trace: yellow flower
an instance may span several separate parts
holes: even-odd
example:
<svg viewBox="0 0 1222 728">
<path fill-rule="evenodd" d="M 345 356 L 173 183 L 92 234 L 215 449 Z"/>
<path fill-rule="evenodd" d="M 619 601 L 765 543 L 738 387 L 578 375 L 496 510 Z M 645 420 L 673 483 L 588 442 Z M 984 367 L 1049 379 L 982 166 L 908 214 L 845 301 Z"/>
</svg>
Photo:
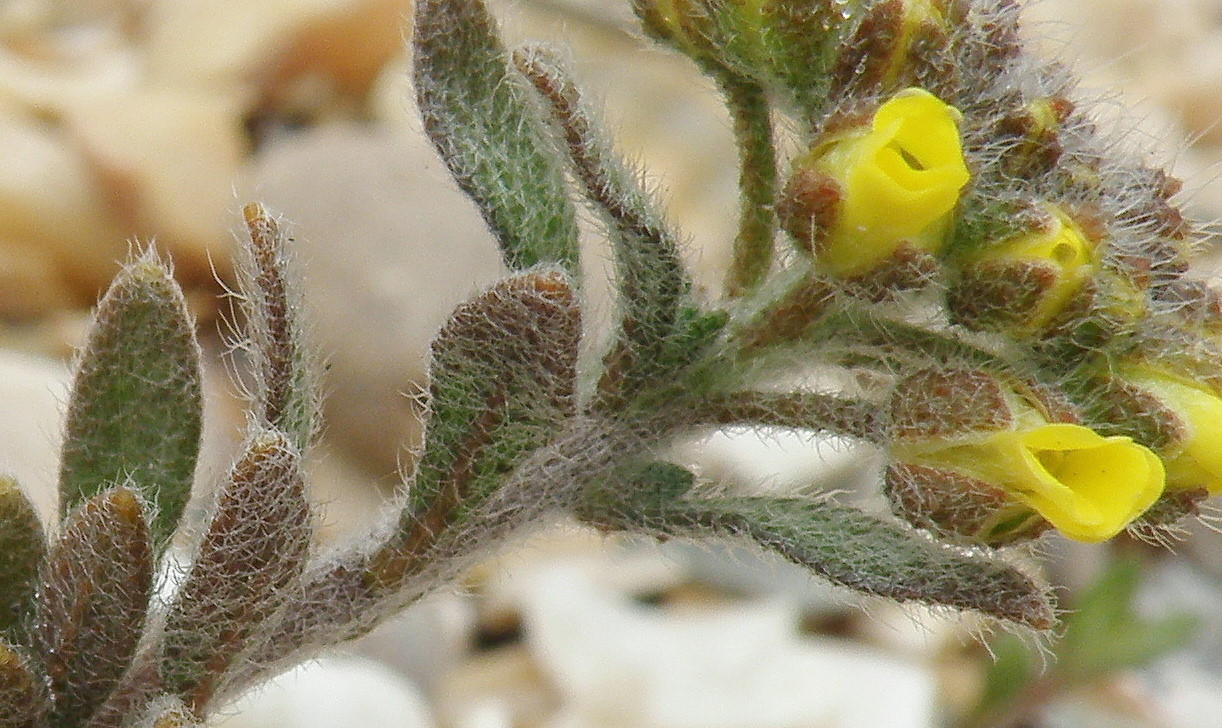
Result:
<svg viewBox="0 0 1222 728">
<path fill-rule="evenodd" d="M 836 200 L 825 220 L 809 220 L 808 227 L 823 227 L 810 235 L 818 260 L 835 275 L 849 277 L 862 275 L 891 258 L 903 243 L 934 254 L 943 247 L 961 191 L 971 177 L 964 162 L 958 128 L 959 112 L 924 89 L 910 88 L 893 96 L 877 110 L 868 128 L 857 128 L 836 135 L 813 148 L 799 164 L 799 173 L 814 172 L 834 182 Z"/>
<path fill-rule="evenodd" d="M 989 432 L 974 441 L 943 442 L 934 449 L 907 453 L 905 460 L 949 468 L 976 477 L 1007 492 L 1037 512 L 1069 538 L 1092 543 L 1114 537 L 1155 502 L 1164 490 L 1164 468 L 1161 460 L 1147 448 L 1123 436 L 1105 437 L 1082 425 L 1041 422 L 1008 430 Z"/>
<path fill-rule="evenodd" d="M 1166 464 L 1168 487 L 1175 489 L 1205 488 L 1212 494 L 1222 493 L 1222 398 L 1213 390 L 1160 368 L 1148 366 L 1121 367 L 1117 373 L 1121 381 L 1145 390 L 1179 419 L 1177 436 L 1165 449 L 1163 456 Z"/>
<path fill-rule="evenodd" d="M 1095 243 L 1086 237 L 1078 225 L 1060 208 L 1054 205 L 1047 205 L 1045 209 L 1048 215 L 1047 224 L 1040 230 L 1022 234 L 989 249 L 979 260 L 986 261 L 1030 262 L 1041 264 L 1055 273 L 1050 285 L 1043 291 L 1038 303 L 1027 319 L 1027 326 L 1034 330 L 1044 326 L 1063 310 L 1097 269 L 1099 263 Z"/>
</svg>

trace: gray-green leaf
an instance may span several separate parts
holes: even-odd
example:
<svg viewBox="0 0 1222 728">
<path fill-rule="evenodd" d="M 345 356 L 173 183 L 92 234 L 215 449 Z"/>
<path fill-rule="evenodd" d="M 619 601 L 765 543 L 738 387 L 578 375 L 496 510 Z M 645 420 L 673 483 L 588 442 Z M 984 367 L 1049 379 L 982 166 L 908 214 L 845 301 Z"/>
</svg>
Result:
<svg viewBox="0 0 1222 728">
<path fill-rule="evenodd" d="M 36 674 L 29 660 L 14 646 L 0 639 L 0 728 L 37 728 L 50 708 L 43 685 L 43 679 Z"/>
<path fill-rule="evenodd" d="M 156 506 L 152 532 L 156 543 L 164 544 L 175 529 L 191 490 L 199 447 L 202 411 L 200 352 L 183 295 L 167 268 L 152 250 L 146 251 L 123 268 L 98 306 L 89 338 L 80 356 L 70 398 L 59 481 L 61 515 L 115 483 L 134 482 Z"/>
<path fill-rule="evenodd" d="M 606 221 L 614 254 L 620 314 L 620 331 L 606 358 L 606 370 L 599 385 L 601 399 L 607 404 L 617 403 L 642 386 L 664 379 L 688 362 L 682 358 L 667 362 L 662 354 L 670 352 L 667 345 L 676 334 L 681 307 L 691 286 L 679 256 L 677 237 L 666 222 L 661 209 L 637 173 L 624 163 L 612 148 L 595 115 L 584 102 L 577 87 L 562 64 L 547 50 L 530 46 L 515 53 L 515 62 L 552 109 L 552 115 L 569 154 L 574 172 L 592 206 Z"/>
<path fill-rule="evenodd" d="M 195 711 L 201 711 L 215 693 L 225 688 L 231 666 L 278 607 L 295 595 L 296 580 L 307 562 L 312 534 L 311 514 L 301 470 L 300 455 L 285 434 L 274 431 L 255 432 L 218 494 L 216 506 L 189 571 L 167 615 L 161 669 L 164 689 L 181 697 Z"/>
<path fill-rule="evenodd" d="M 42 571 L 34 638 L 42 657 L 54 697 L 53 724 L 79 726 L 103 703 L 130 665 L 143 629 L 153 586 L 153 553 L 143 507 L 135 490 L 120 485 L 88 499 L 70 514 L 47 556 Z"/>
<path fill-rule="evenodd" d="M 837 584 L 869 595 L 975 611 L 1038 629 L 1048 629 L 1055 621 L 1047 591 L 1026 575 L 999 561 L 936 544 L 911 529 L 870 516 L 860 510 L 825 499 L 789 497 L 729 497 L 664 503 L 648 498 L 637 511 L 629 501 L 621 506 L 620 522 L 629 524 L 636 520 L 666 535 L 686 536 L 739 535 L 747 538 Z"/>
<path fill-rule="evenodd" d="M 38 571 L 46 552 L 45 538 L 37 512 L 12 478 L 0 474 L 0 634 L 13 634 L 14 630 L 23 629 L 32 606 Z"/>
<path fill-rule="evenodd" d="M 565 276 L 557 272 L 539 272 L 507 279 L 457 308 L 432 345 L 426 446 L 415 477 L 412 502 L 418 516 L 435 507 L 439 498 L 472 503 L 487 495 L 527 452 L 544 445 L 574 411 L 576 364 L 581 331 L 579 308 Z"/>
<path fill-rule="evenodd" d="M 300 305 L 295 295 L 285 238 L 276 219 L 262 205 L 250 204 L 242 209 L 252 244 L 240 250 L 241 262 L 238 269 L 248 341 L 241 344 L 246 347 L 254 365 L 251 410 L 260 426 L 285 432 L 298 450 L 303 451 L 312 443 L 318 426 L 319 408 L 316 380 L 317 369 L 308 352 L 300 316 Z"/>
<path fill-rule="evenodd" d="M 501 282 L 457 308 L 432 345 L 426 445 L 418 465 L 401 526 L 402 536 L 374 566 L 376 581 L 391 585 L 401 580 L 406 559 L 421 557 L 440 534 L 480 508 L 528 453 L 548 443 L 575 411 L 576 364 L 581 333 L 580 310 L 564 274 L 546 271 L 521 275 Z"/>
<path fill-rule="evenodd" d="M 546 126 L 532 105 L 523 81 L 511 65 L 498 35 L 496 23 L 481 0 L 419 0 L 415 5 L 414 72 L 417 99 L 425 129 L 459 186 L 475 201 L 500 244 L 505 263 L 513 270 L 523 270 L 540 263 L 557 263 L 576 274 L 578 257 L 576 215 L 565 189 L 562 166 L 552 150 Z"/>
</svg>

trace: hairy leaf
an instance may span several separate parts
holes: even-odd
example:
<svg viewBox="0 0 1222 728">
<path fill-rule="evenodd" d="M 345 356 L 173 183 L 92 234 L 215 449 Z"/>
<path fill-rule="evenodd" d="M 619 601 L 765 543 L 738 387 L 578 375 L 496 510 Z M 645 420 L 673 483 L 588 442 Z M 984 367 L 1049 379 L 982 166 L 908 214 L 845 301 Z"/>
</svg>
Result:
<svg viewBox="0 0 1222 728">
<path fill-rule="evenodd" d="M 132 716 L 139 715 L 139 709 L 148 703 L 151 696 L 158 695 L 161 685 L 161 676 L 159 670 L 159 662 L 154 652 L 155 645 L 146 645 L 138 649 L 129 668 L 111 693 L 92 715 L 83 728 L 129 728 Z"/>
<path fill-rule="evenodd" d="M 432 345 L 426 446 L 418 465 L 403 526 L 407 539 L 398 549 L 418 556 L 429 540 L 485 502 L 526 454 L 546 444 L 575 410 L 576 363 L 581 332 L 580 311 L 565 277 L 556 271 L 525 274 L 500 283 L 457 308 Z"/>
<path fill-rule="evenodd" d="M 416 95 L 426 131 L 461 188 L 475 201 L 499 242 L 505 262 L 512 270 L 523 270 L 540 263 L 557 263 L 576 274 L 578 257 L 576 214 L 565 190 L 562 168 L 550 146 L 547 130 L 499 39 L 496 24 L 481 0 L 419 0 L 416 4 L 413 42 Z"/>
<path fill-rule="evenodd" d="M 231 666 L 248 642 L 280 604 L 290 597 L 308 557 L 312 532 L 311 515 L 301 471 L 300 456 L 286 435 L 275 431 L 256 431 L 218 494 L 216 505 L 189 571 L 166 617 L 161 669 L 165 690 L 181 697 L 195 711 L 201 711 L 218 688 L 222 687 Z"/>
<path fill-rule="evenodd" d="M 319 410 L 315 367 L 308 354 L 296 299 L 292 292 L 293 279 L 288 270 L 289 262 L 285 239 L 276 220 L 259 204 L 250 204 L 243 209 L 252 245 L 242 249 L 247 259 L 237 267 L 242 278 L 241 289 L 249 341 L 247 345 L 256 369 L 252 405 L 253 414 L 262 427 L 284 431 L 300 451 L 311 444 L 318 425 Z"/>
<path fill-rule="evenodd" d="M 700 537 L 733 535 L 746 537 L 836 584 L 870 595 L 976 611 L 1038 629 L 1048 629 L 1054 622 L 1053 609 L 1045 589 L 1007 564 L 931 542 L 911 529 L 867 515 L 863 511 L 828 500 L 792 497 L 732 497 L 675 501 L 650 496 L 648 483 L 639 483 L 636 494 L 601 512 L 601 520 L 621 528 L 639 528 L 662 535 Z"/>
<path fill-rule="evenodd" d="M 53 724 L 79 726 L 105 700 L 129 666 L 142 631 L 152 592 L 154 562 L 148 527 L 138 493 L 128 486 L 114 487 L 86 500 L 69 515 L 43 566 L 38 596 L 38 616 L 34 634 L 54 698 Z"/>
<path fill-rule="evenodd" d="M 581 332 L 580 312 L 564 274 L 555 271 L 524 274 L 504 281 L 458 307 L 433 343 L 426 442 L 397 529 L 369 548 L 343 552 L 315 565 L 304 576 L 303 596 L 256 646 L 254 666 L 245 668 L 245 676 L 262 674 L 264 665 L 274 665 L 301 649 L 352 637 L 370 629 L 391 602 L 401 604 L 421 595 L 407 588 L 415 577 L 434 585 L 452 571 L 454 559 L 477 551 L 479 546 L 549 505 L 538 491 L 526 496 L 502 491 L 509 475 L 531 452 L 548 444 L 575 411 L 576 362 Z M 498 494 L 505 498 L 490 505 Z"/>
<path fill-rule="evenodd" d="M 112 484 L 132 480 L 156 506 L 152 530 L 155 542 L 164 543 L 174 531 L 191 489 L 200 440 L 202 408 L 199 349 L 183 295 L 166 267 L 150 249 L 123 268 L 98 306 L 89 338 L 80 356 L 68 410 L 59 482 L 60 507 L 63 514 Z"/>
<path fill-rule="evenodd" d="M 43 685 L 43 680 L 32 667 L 29 660 L 13 645 L 0 640 L 0 728 L 38 728 L 50 708 Z"/>
<path fill-rule="evenodd" d="M 599 386 L 603 399 L 615 401 L 649 380 L 673 372 L 675 363 L 660 361 L 660 355 L 670 337 L 675 334 L 680 308 L 691 286 L 678 254 L 677 239 L 663 218 L 659 207 L 640 180 L 615 154 L 565 69 L 551 54 L 540 48 L 526 48 L 515 53 L 515 62 L 551 107 L 555 121 L 560 129 L 576 174 L 593 206 L 606 219 L 613 241 L 620 310 L 620 333 L 607 356 L 607 370 Z"/>
<path fill-rule="evenodd" d="M 759 425 L 826 432 L 873 440 L 880 438 L 883 432 L 883 416 L 878 406 L 864 401 L 814 392 L 771 393 L 767 392 L 738 392 L 724 395 L 708 395 L 695 404 L 690 412 L 692 422 L 726 426 Z"/>
<path fill-rule="evenodd" d="M 12 478 L 0 474 L 0 634 L 12 634 L 24 628 L 32 607 L 38 572 L 46 551 L 46 542 L 37 512 Z"/>
</svg>

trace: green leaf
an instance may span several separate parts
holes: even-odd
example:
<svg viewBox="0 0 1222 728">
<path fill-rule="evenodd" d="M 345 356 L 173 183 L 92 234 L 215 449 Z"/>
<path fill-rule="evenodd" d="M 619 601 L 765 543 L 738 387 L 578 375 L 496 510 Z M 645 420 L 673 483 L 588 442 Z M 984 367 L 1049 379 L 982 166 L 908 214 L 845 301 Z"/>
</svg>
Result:
<svg viewBox="0 0 1222 728">
<path fill-rule="evenodd" d="M 538 482 L 525 494 L 507 486 L 515 469 L 534 453 L 549 446 L 576 413 L 576 365 L 582 330 L 579 305 L 565 275 L 558 271 L 538 271 L 504 280 L 457 308 L 432 344 L 425 441 L 397 529 L 375 544 L 331 555 L 305 574 L 301 598 L 257 642 L 246 676 L 259 674 L 262 665 L 275 664 L 303 646 L 348 639 L 368 631 L 390 604 L 402 605 L 420 596 L 475 552 L 553 505 L 552 482 Z"/>
<path fill-rule="evenodd" d="M 543 263 L 557 263 L 576 275 L 578 271 L 578 235 L 575 212 L 566 192 L 561 163 L 551 149 L 550 136 L 498 36 L 496 24 L 481 0 L 420 0 L 416 3 L 413 41 L 415 88 L 424 128 L 460 187 L 475 201 L 500 244 L 507 266 L 518 271 Z"/>
<path fill-rule="evenodd" d="M 392 591 L 446 531 L 456 535 L 469 532 L 458 524 L 480 517 L 481 509 L 527 455 L 548 443 L 575 412 L 576 365 L 581 333 L 580 311 L 565 275 L 554 271 L 525 274 L 501 282 L 457 308 L 432 345 L 426 442 L 410 490 L 398 538 L 387 544 L 369 569 L 380 590 Z"/>
<path fill-rule="evenodd" d="M 46 542 L 37 512 L 12 478 L 0 474 L 0 634 L 12 635 L 26 627 L 32 606 L 39 568 L 45 556 Z"/>
<path fill-rule="evenodd" d="M 251 411 L 261 427 L 286 432 L 298 450 L 303 451 L 312 444 L 318 427 L 320 403 L 317 394 L 316 367 L 308 353 L 300 316 L 300 305 L 294 295 L 285 238 L 276 220 L 260 204 L 249 204 L 243 210 L 252 244 L 242 250 L 243 260 L 237 269 L 241 280 L 241 297 L 249 340 L 241 344 L 247 347 L 255 368 Z"/>
<path fill-rule="evenodd" d="M 0 728 L 37 728 L 43 724 L 43 719 L 50 709 L 44 687 L 44 679 L 36 673 L 29 660 L 14 646 L 0 639 Z"/>
<path fill-rule="evenodd" d="M 59 480 L 61 514 L 66 514 L 82 502 L 114 484 L 131 480 L 156 507 L 151 531 L 156 542 L 163 545 L 173 533 L 190 494 L 199 447 L 202 411 L 199 349 L 183 296 L 167 268 L 150 249 L 123 268 L 98 306 L 88 340 L 80 356 L 69 404 Z"/>
<path fill-rule="evenodd" d="M 573 164 L 574 172 L 593 207 L 606 221 L 615 257 L 618 300 L 620 312 L 619 333 L 605 360 L 606 370 L 599 385 L 601 401 L 607 403 L 620 402 L 631 392 L 663 379 L 676 370 L 676 362 L 665 362 L 662 355 L 678 330 L 681 309 L 691 285 L 679 255 L 677 239 L 641 178 L 619 159 L 565 68 L 551 53 L 539 48 L 524 48 L 513 55 L 516 63 L 550 107 Z"/>
<path fill-rule="evenodd" d="M 391 602 L 412 598 L 411 578 L 426 574 L 416 585 L 434 585 L 455 562 L 551 505 L 544 483 L 525 495 L 504 487 L 515 469 L 535 451 L 549 444 L 576 412 L 576 365 L 581 336 L 580 308 L 566 276 L 558 271 L 538 271 L 505 280 L 457 307 L 432 344 L 425 442 L 396 531 L 375 544 L 331 555 L 305 573 L 302 597 L 285 610 L 284 619 L 259 636 L 247 675 L 258 674 L 263 664 L 274 664 L 303 646 L 346 639 L 368 631 Z"/>
<path fill-rule="evenodd" d="M 257 431 L 249 438 L 244 452 L 217 495 L 215 507 L 190 569 L 166 615 L 161 671 L 164 678 L 163 689 L 181 697 L 195 711 L 200 713 L 217 691 L 225 689 L 232 666 L 283 602 L 296 594 L 293 588 L 307 561 L 312 535 L 311 513 L 301 470 L 300 455 L 285 434 L 275 431 Z"/>
<path fill-rule="evenodd" d="M 142 632 L 152 592 L 154 561 L 144 509 L 135 490 L 121 486 L 104 491 L 81 504 L 69 516 L 47 555 L 42 571 L 34 636 L 54 695 L 53 725 L 79 726 L 100 706 L 129 668 Z"/>
<path fill-rule="evenodd" d="M 624 525 L 640 522 L 665 535 L 697 537 L 736 535 L 746 537 L 836 584 L 861 592 L 902 602 L 912 601 L 975 611 L 1042 630 L 1054 624 L 1053 609 L 1045 589 L 1016 569 L 993 559 L 936 544 L 908 528 L 872 517 L 857 509 L 827 499 L 754 497 L 727 497 L 665 503 L 650 499 L 644 508 L 628 500 L 619 518 Z"/>
</svg>

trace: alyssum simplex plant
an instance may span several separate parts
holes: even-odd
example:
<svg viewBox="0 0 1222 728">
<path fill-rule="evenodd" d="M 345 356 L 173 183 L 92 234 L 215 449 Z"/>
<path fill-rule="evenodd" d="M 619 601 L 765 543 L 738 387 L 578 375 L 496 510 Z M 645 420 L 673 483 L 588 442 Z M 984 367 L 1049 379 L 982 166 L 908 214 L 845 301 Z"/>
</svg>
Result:
<svg viewBox="0 0 1222 728">
<path fill-rule="evenodd" d="M 190 546 L 189 567 L 172 597 L 154 596 L 155 574 L 190 495 L 200 432 L 200 356 L 181 294 L 158 256 L 146 251 L 126 266 L 100 304 L 71 395 L 60 479 L 60 525 L 47 536 L 14 482 L 0 485 L 0 727 L 192 726 L 229 697 L 323 646 L 351 638 L 439 585 L 516 530 L 563 509 L 600 528 L 669 537 L 749 539 L 844 587 L 880 597 L 972 610 L 1042 631 L 1054 625 L 1054 609 L 1042 584 L 1008 564 L 1001 549 L 1053 528 L 1078 541 L 1103 541 L 1125 530 L 1159 540 L 1222 484 L 1221 305 L 1212 288 L 1184 277 L 1198 233 L 1174 206 L 1175 180 L 1135 162 L 1073 105 L 1067 73 L 1034 60 L 1019 44 L 1017 5 L 1006 0 L 636 0 L 647 33 L 690 57 L 724 91 L 741 154 L 741 217 L 723 301 L 699 301 L 679 260 L 679 239 L 639 177 L 621 162 L 561 62 L 541 48 L 506 49 L 480 0 L 417 0 L 414 27 L 415 86 L 427 133 L 492 230 L 514 275 L 459 306 L 433 343 L 426 441 L 402 497 L 373 534 L 321 553 L 314 544 L 300 461 L 316 429 L 316 394 L 279 230 L 265 210 L 251 205 L 242 296 L 254 376 L 244 450 L 217 491 L 203 526 L 179 537 Z M 724 426 L 804 429 L 874 442 L 889 455 L 884 488 L 900 520 L 879 519 L 820 495 L 740 496 L 665 460 L 670 443 L 695 431 Z M 617 321 L 602 357 L 582 357 L 575 191 L 602 217 L 616 265 Z M 780 391 L 776 385 L 816 366 L 846 382 L 832 391 Z M 779 161 L 773 138 L 783 126 L 801 135 L 797 158 Z"/>
</svg>

